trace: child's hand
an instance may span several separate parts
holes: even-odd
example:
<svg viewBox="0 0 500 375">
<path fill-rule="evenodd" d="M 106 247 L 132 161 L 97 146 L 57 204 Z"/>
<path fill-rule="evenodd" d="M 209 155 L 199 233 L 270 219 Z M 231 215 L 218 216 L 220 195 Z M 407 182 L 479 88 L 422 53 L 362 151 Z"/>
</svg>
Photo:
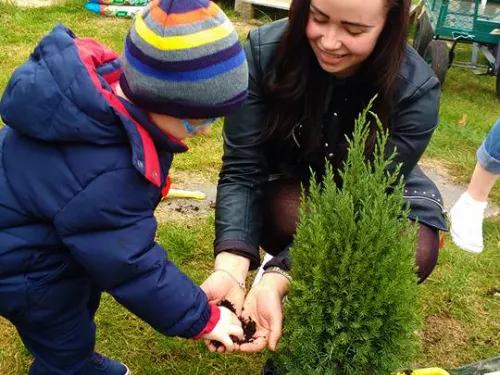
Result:
<svg viewBox="0 0 500 375">
<path fill-rule="evenodd" d="M 201 337 L 206 340 L 211 340 L 219 342 L 225 347 L 225 351 L 232 352 L 235 348 L 235 344 L 230 336 L 234 336 L 240 340 L 242 340 L 244 336 L 240 321 L 237 316 L 228 309 L 221 306 L 217 306 L 220 310 L 220 318 L 217 324 L 211 332 Z M 213 347 L 209 350 L 216 351 L 215 347 Z M 220 347 L 220 351 L 224 351 L 224 348 Z"/>
</svg>

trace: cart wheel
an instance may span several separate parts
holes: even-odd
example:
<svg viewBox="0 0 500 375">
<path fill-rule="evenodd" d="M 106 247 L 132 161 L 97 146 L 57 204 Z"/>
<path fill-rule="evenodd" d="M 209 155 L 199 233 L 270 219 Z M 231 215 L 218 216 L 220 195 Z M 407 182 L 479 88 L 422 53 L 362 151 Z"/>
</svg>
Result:
<svg viewBox="0 0 500 375">
<path fill-rule="evenodd" d="M 432 26 L 426 13 L 424 13 L 418 21 L 413 42 L 414 49 L 418 52 L 420 56 L 423 56 L 426 49 L 428 45 L 432 40 L 434 35 L 433 33 Z"/>
<path fill-rule="evenodd" d="M 449 53 L 448 48 L 446 42 L 439 40 L 432 40 L 427 47 L 424 54 L 424 59 L 431 67 L 442 84 L 444 83 L 447 71 L 449 67 Z"/>
</svg>

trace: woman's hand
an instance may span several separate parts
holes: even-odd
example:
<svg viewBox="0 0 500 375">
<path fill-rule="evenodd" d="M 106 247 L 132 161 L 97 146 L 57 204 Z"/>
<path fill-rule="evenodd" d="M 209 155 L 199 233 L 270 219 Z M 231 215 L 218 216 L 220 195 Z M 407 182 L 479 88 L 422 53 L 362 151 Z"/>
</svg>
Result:
<svg viewBox="0 0 500 375">
<path fill-rule="evenodd" d="M 225 252 L 221 252 L 216 258 L 214 267 L 215 271 L 209 276 L 201 286 L 202 290 L 206 293 L 209 301 L 216 303 L 224 299 L 228 300 L 233 304 L 237 316 L 241 315 L 243 304 L 245 297 L 245 290 L 244 285 L 250 262 L 247 258 Z M 220 352 L 224 352 L 224 347 L 216 348 L 209 339 L 204 341 L 211 352 L 217 350 Z"/>
<path fill-rule="evenodd" d="M 253 342 L 240 345 L 240 352 L 252 353 L 262 351 L 267 345 L 271 351 L 275 350 L 282 333 L 282 327 L 283 315 L 282 300 L 288 292 L 289 282 L 287 278 L 282 275 L 275 273 L 263 274 L 261 281 L 250 290 L 245 301 L 242 315 L 244 319 L 252 319 L 256 324 L 256 331 Z"/>
<path fill-rule="evenodd" d="M 240 316 L 245 296 L 245 282 L 250 262 L 249 259 L 226 252 L 221 252 L 216 258 L 214 267 L 214 271 L 205 281 L 201 286 L 202 290 L 207 294 L 209 302 L 213 302 L 217 303 L 221 300 L 226 299 L 233 303 L 237 315 Z"/>
</svg>

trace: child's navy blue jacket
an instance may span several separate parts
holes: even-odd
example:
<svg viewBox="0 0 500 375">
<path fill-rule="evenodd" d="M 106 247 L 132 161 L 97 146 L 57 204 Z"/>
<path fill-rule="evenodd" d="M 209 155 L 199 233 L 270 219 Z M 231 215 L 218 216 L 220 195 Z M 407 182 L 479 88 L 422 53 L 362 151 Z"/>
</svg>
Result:
<svg viewBox="0 0 500 375">
<path fill-rule="evenodd" d="M 190 337 L 198 335 L 210 319 L 210 309 L 205 293 L 167 259 L 166 251 L 154 241 L 157 225 L 153 212 L 167 188 L 168 172 L 174 153 L 186 150 L 186 146 L 164 135 L 150 123 L 145 113 L 114 95 L 113 90 L 120 74 L 120 64 L 116 53 L 93 40 L 76 38 L 68 29 L 58 26 L 40 42 L 26 63 L 15 71 L 0 101 L 0 113 L 6 125 L 0 132 L 0 314 L 15 320 L 42 313 L 46 306 L 58 300 L 44 301 L 46 293 L 38 293 L 34 299 L 31 293 L 43 287 L 57 288 L 60 301 L 78 294 L 78 281 L 89 277 L 119 302 L 163 334 Z"/>
</svg>

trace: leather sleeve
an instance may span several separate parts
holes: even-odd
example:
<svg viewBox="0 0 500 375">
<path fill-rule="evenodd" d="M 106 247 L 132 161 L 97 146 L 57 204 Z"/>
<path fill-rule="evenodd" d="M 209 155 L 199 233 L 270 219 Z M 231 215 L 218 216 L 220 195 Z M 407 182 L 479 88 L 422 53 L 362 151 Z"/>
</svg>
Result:
<svg viewBox="0 0 500 375">
<path fill-rule="evenodd" d="M 397 102 L 390 123 L 391 129 L 391 133 L 387 149 L 387 153 L 391 153 L 396 146 L 397 153 L 392 168 L 395 168 L 397 164 L 402 163 L 401 173 L 406 178 L 416 165 L 430 142 L 431 137 L 438 124 L 439 103 L 440 95 L 440 83 L 436 77 L 432 75 L 422 84 L 418 86 L 407 83 L 404 91 Z"/>
<path fill-rule="evenodd" d="M 286 271 L 290 271 L 291 269 L 291 261 L 290 249 L 293 244 L 294 243 L 291 243 L 281 252 L 270 260 L 264 267 L 265 270 L 271 267 L 277 267 L 281 269 Z"/>
<path fill-rule="evenodd" d="M 260 263 L 259 254 L 259 247 L 262 225 L 262 206 L 263 187 L 269 177 L 267 161 L 261 136 L 265 119 L 266 111 L 261 89 L 260 54 L 260 35 L 258 29 L 251 32 L 245 48 L 249 69 L 249 93 L 248 98 L 241 108 L 231 115 L 225 120 L 223 132 L 224 145 L 223 156 L 223 163 L 219 178 L 217 193 L 215 226 L 216 234 L 214 246 L 216 255 L 224 250 L 241 255 L 251 260 L 250 269 L 258 267 Z"/>
</svg>

